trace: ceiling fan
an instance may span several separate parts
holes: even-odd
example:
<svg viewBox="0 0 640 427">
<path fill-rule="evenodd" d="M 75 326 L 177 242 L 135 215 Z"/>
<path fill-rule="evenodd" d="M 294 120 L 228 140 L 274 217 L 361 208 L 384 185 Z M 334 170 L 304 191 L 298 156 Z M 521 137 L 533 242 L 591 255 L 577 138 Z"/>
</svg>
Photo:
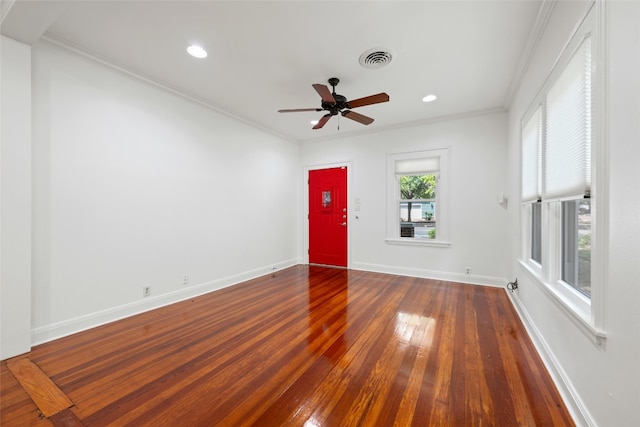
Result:
<svg viewBox="0 0 640 427">
<path fill-rule="evenodd" d="M 333 87 L 331 92 L 326 85 L 320 84 L 313 84 L 312 86 L 320 96 L 322 100 L 320 108 L 282 109 L 277 111 L 283 113 L 288 112 L 325 111 L 329 112 L 323 116 L 312 129 L 319 129 L 323 127 L 331 117 L 339 114 L 345 117 L 363 124 L 368 125 L 372 123 L 374 119 L 350 110 L 355 108 L 389 101 L 389 95 L 384 92 L 369 96 L 349 101 L 342 95 L 336 94 L 335 87 L 340 82 L 338 78 L 332 77 L 327 82 Z"/>
</svg>

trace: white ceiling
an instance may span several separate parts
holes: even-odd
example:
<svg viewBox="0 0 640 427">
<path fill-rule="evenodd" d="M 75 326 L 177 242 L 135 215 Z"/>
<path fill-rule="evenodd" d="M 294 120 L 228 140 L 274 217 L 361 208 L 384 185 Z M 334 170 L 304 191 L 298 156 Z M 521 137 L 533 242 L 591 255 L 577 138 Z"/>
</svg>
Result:
<svg viewBox="0 0 640 427">
<path fill-rule="evenodd" d="M 450 116 L 508 107 L 511 94 L 518 83 L 543 1 L 226 1 L 56 1 L 2 0 L 2 34 L 30 44 L 43 37 L 60 42 L 195 98 L 260 128 L 295 141 L 303 142 L 359 132 L 367 132 Z M 376 120 L 368 126 L 343 118 L 332 118 L 323 129 L 312 131 L 310 121 L 323 115 L 319 112 L 277 113 L 277 109 L 320 107 L 320 98 L 310 84 L 324 83 L 333 76 L 341 79 L 336 92 L 353 99 L 381 92 L 389 93 L 391 102 L 354 109 Z M 393 60 L 383 69 L 364 69 L 357 61 L 363 52 L 372 48 L 380 48 L 392 52 Z M 194 59 L 185 52 L 190 43 L 198 43 L 207 49 L 209 56 L 203 60 Z M 437 94 L 439 100 L 428 104 L 420 100 L 429 93 Z"/>
</svg>

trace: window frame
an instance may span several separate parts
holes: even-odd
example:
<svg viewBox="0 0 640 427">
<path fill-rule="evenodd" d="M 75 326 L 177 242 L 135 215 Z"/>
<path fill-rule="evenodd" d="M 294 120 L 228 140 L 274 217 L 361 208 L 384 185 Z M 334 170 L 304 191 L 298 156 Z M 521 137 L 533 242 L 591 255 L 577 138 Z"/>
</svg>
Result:
<svg viewBox="0 0 640 427">
<path fill-rule="evenodd" d="M 608 171 L 606 161 L 606 98 L 605 94 L 606 58 L 604 51 L 604 5 L 596 3 L 589 10 L 574 31 L 569 41 L 565 46 L 533 103 L 523 117 L 522 125 L 542 106 L 542 116 L 546 115 L 546 96 L 586 38 L 591 35 L 591 197 L 591 299 L 562 279 L 562 235 L 563 231 L 562 212 L 562 199 L 542 201 L 541 210 L 542 231 L 541 242 L 542 249 L 541 264 L 531 259 L 532 229 L 532 203 L 521 203 L 521 251 L 519 263 L 528 276 L 565 312 L 594 343 L 599 344 L 606 338 L 605 322 L 606 274 L 608 266 L 605 255 L 607 251 L 606 243 L 608 208 L 606 186 Z"/>
<path fill-rule="evenodd" d="M 448 202 L 449 194 L 448 184 L 449 164 L 449 148 L 443 148 L 401 153 L 387 154 L 387 218 L 386 243 L 414 246 L 448 247 L 452 244 L 449 240 Z M 424 159 L 429 158 L 439 158 L 439 170 L 426 172 L 424 174 L 436 174 L 437 180 L 435 205 L 436 213 L 436 235 L 435 239 L 412 238 L 400 237 L 400 211 L 399 204 L 402 200 L 400 192 L 400 176 L 410 176 L 415 174 L 396 175 L 395 162 L 401 160 Z"/>
</svg>

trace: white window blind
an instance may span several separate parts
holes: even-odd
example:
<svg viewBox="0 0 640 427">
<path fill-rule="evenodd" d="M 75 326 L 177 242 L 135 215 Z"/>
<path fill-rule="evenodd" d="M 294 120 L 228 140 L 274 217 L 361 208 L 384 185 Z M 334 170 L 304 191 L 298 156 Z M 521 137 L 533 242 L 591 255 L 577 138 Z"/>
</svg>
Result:
<svg viewBox="0 0 640 427">
<path fill-rule="evenodd" d="M 397 160 L 395 162 L 395 172 L 396 176 L 405 175 L 417 175 L 430 174 L 438 172 L 440 168 L 440 161 L 439 157 L 428 157 L 426 158 L 420 158 Z"/>
<path fill-rule="evenodd" d="M 542 183 L 542 109 L 540 106 L 522 129 L 522 186 L 521 201 L 524 203 L 540 200 Z"/>
<path fill-rule="evenodd" d="M 583 197 L 590 194 L 591 176 L 591 158 L 591 39 L 587 37 L 547 94 L 546 111 L 546 129 L 544 166 L 543 200 L 557 200 Z"/>
</svg>

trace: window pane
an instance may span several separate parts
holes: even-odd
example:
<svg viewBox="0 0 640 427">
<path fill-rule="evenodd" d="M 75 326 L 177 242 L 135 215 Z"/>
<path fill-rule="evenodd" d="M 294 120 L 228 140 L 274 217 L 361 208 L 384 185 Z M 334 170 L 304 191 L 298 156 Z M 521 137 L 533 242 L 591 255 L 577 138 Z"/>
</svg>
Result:
<svg viewBox="0 0 640 427">
<path fill-rule="evenodd" d="M 428 174 L 426 175 L 418 175 L 400 176 L 400 192 L 402 200 L 421 199 L 436 199 L 436 175 L 432 174 Z"/>
<path fill-rule="evenodd" d="M 436 235 L 436 226 L 435 213 L 436 201 L 422 201 L 420 202 L 400 202 L 400 237 L 405 237 L 427 239 L 435 239 Z"/>
<path fill-rule="evenodd" d="M 401 201 L 399 202 L 400 218 L 400 237 L 404 238 L 427 239 L 435 239 L 436 235 L 436 201 L 434 200 L 436 195 L 436 174 L 427 174 L 425 175 L 409 175 L 400 177 L 400 189 Z"/>
<path fill-rule="evenodd" d="M 585 295 L 590 297 L 591 293 L 591 224 L 590 203 L 590 199 L 582 199 L 562 202 L 562 252 L 563 256 L 562 265 L 562 280 L 569 284 Z"/>
<path fill-rule="evenodd" d="M 542 233 L 541 212 L 541 203 L 540 202 L 532 204 L 531 229 L 531 258 L 538 263 L 541 264 L 541 237 Z"/>
</svg>

